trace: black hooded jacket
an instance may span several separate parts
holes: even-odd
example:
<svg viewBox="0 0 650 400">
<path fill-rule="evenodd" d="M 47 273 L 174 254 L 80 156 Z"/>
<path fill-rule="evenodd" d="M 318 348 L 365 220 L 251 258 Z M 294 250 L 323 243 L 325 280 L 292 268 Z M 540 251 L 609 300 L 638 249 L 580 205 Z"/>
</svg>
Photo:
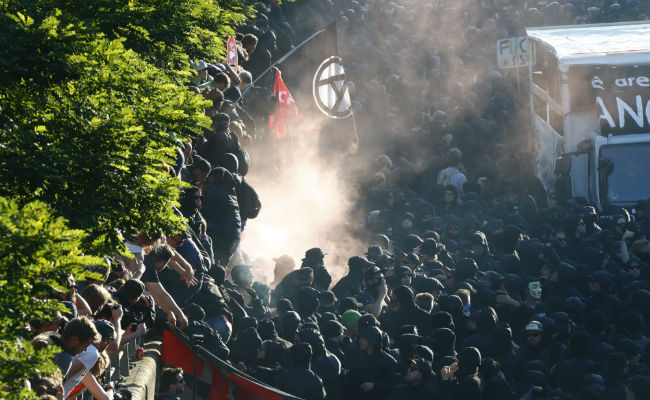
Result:
<svg viewBox="0 0 650 400">
<path fill-rule="evenodd" d="M 380 330 L 372 325 L 363 329 L 360 336 L 366 339 L 373 349 L 372 355 L 363 350 L 356 365 L 351 368 L 345 379 L 346 392 L 351 394 L 352 398 L 364 400 L 373 400 L 386 399 L 389 394 L 394 382 L 394 377 L 396 365 L 396 360 L 382 350 L 382 335 Z M 364 383 L 373 383 L 373 389 L 369 391 L 363 391 L 360 386 Z"/>
<path fill-rule="evenodd" d="M 478 372 L 478 368 L 481 362 L 481 357 L 480 352 L 475 348 L 469 347 L 464 349 L 459 353 L 458 364 L 458 369 L 454 375 L 454 379 L 449 381 L 448 386 L 450 398 L 454 400 L 472 400 L 481 399 L 484 389 L 484 381 Z"/>
<path fill-rule="evenodd" d="M 434 354 L 434 358 L 432 367 L 434 372 L 439 372 L 449 357 L 456 357 L 455 345 L 456 341 L 456 337 L 453 331 L 448 328 L 438 328 L 431 332 L 430 336 L 431 338 L 431 346 Z"/>
<path fill-rule="evenodd" d="M 405 325 L 413 325 L 417 326 L 419 332 L 429 332 L 432 328 L 431 318 L 430 314 L 420 308 L 415 304 L 413 291 L 408 287 L 400 285 L 393 290 L 393 295 L 400 303 L 400 309 L 397 311 L 391 310 L 381 316 L 381 321 L 383 329 L 392 337 L 399 337 L 399 329 Z"/>
<path fill-rule="evenodd" d="M 302 342 L 309 343 L 313 350 L 312 370 L 322 379 L 327 395 L 328 400 L 341 399 L 342 397 L 340 382 L 341 368 L 341 363 L 338 358 L 327 350 L 322 336 L 319 332 L 309 329 L 305 329 L 298 332 L 298 336 Z"/>
<path fill-rule="evenodd" d="M 310 368 L 310 363 L 312 355 L 311 345 L 305 343 L 298 343 L 292 347 L 291 351 L 292 359 L 292 366 L 283 371 L 280 375 L 278 385 L 280 389 L 306 400 L 321 400 L 325 398 L 325 391 L 321 380 Z"/>
</svg>

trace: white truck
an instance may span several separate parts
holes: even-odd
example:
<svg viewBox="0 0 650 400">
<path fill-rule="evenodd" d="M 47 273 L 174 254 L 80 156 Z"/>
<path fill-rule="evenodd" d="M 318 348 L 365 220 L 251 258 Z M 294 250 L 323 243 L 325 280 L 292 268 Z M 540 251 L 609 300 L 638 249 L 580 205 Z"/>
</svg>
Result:
<svg viewBox="0 0 650 400">
<path fill-rule="evenodd" d="M 530 103 L 534 136 L 536 174 L 549 192 L 556 192 L 560 197 L 573 198 L 582 197 L 603 212 L 618 207 L 631 207 L 641 200 L 649 200 L 650 194 L 650 22 L 645 22 L 565 26 L 527 29 L 530 51 L 534 52 L 534 62 L 529 64 Z"/>
</svg>

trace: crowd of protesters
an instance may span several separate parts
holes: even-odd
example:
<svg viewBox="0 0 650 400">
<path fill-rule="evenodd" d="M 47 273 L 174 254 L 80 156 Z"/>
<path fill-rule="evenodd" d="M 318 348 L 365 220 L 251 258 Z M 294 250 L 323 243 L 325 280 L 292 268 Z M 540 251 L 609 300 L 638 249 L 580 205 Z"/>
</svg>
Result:
<svg viewBox="0 0 650 400">
<path fill-rule="evenodd" d="M 62 374 L 35 376 L 30 385 L 42 398 L 69 398 L 81 384 L 97 399 L 111 399 L 114 394 L 110 382 L 102 382 L 102 372 L 125 345 L 157 328 L 174 327 L 204 336 L 203 347 L 254 378 L 304 399 L 532 399 L 650 399 L 649 211 L 647 202 L 601 214 L 581 199 L 566 201 L 547 194 L 532 174 L 525 142 L 525 90 L 496 69 L 495 46 L 497 39 L 524 35 L 523 27 L 647 19 L 648 1 L 616 1 L 508 2 L 336 1 L 256 2 L 257 17 L 238 30 L 240 69 L 196 60 L 189 89 L 213 102 L 206 112 L 214 124 L 190 143 L 179 143 L 178 160 L 168 171 L 187 184 L 180 191 L 178 214 L 188 219 L 185 232 L 141 233 L 124 243 L 132 256 L 112 256 L 106 265 L 87 266 L 101 278 L 69 283 L 68 291 L 60 296 L 69 312 L 45 321 L 30 321 L 35 349 L 58 345 L 62 352 L 55 357 Z M 252 154 L 263 157 L 260 146 L 271 146 L 266 121 L 274 103 L 265 76 L 272 63 L 315 30 L 338 18 L 347 43 L 341 46 L 348 74 L 360 141 L 359 152 L 342 167 L 342 178 L 357 191 L 354 228 L 369 245 L 366 254 L 350 255 L 347 275 L 332 282 L 325 248 L 307 248 L 299 265 L 289 255 L 276 258 L 273 283 L 258 282 L 251 266 L 230 263 L 249 219 L 257 218 L 263 201 L 246 180 Z M 183 392 L 183 370 L 165 369 L 159 387 L 161 398 L 174 399 Z"/>
</svg>

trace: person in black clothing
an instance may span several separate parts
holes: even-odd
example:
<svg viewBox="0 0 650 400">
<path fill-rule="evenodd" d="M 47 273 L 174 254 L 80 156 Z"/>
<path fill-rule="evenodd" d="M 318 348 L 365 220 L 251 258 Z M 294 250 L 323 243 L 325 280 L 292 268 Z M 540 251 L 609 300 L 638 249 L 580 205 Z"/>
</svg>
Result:
<svg viewBox="0 0 650 400">
<path fill-rule="evenodd" d="M 306 286 L 299 289 L 297 295 L 296 310 L 300 316 L 303 324 L 309 322 L 311 322 L 317 325 L 319 316 L 317 313 L 319 302 L 319 292 L 313 287 Z"/>
<path fill-rule="evenodd" d="M 314 278 L 312 269 L 307 267 L 292 271 L 284 277 L 271 294 L 270 307 L 278 307 L 278 302 L 282 299 L 288 299 L 291 304 L 297 304 L 298 300 L 298 291 L 305 286 L 311 286 Z"/>
<path fill-rule="evenodd" d="M 390 399 L 396 399 L 429 400 L 437 397 L 438 393 L 430 383 L 430 379 L 432 372 L 430 363 L 426 360 L 422 358 L 411 359 L 406 375 L 406 384 L 396 385 L 391 392 Z"/>
<path fill-rule="evenodd" d="M 253 219 L 257 217 L 261 209 L 261 203 L 258 195 L 254 188 L 250 185 L 240 173 L 239 168 L 239 161 L 237 155 L 230 153 L 225 153 L 220 156 L 217 161 L 217 166 L 223 167 L 231 173 L 235 181 L 235 190 L 237 197 L 242 225 L 242 230 L 243 230 L 248 219 Z"/>
<path fill-rule="evenodd" d="M 324 339 L 327 350 L 339 359 L 343 368 L 349 368 L 347 356 L 343 350 L 343 343 L 351 338 L 343 336 L 344 327 L 341 323 L 335 320 L 331 320 L 323 323 L 321 327 L 321 331 Z"/>
<path fill-rule="evenodd" d="M 186 218 L 192 233 L 192 237 L 202 252 L 205 252 L 210 262 L 215 263 L 214 257 L 212 240 L 207 234 L 207 224 L 201 212 L 203 200 L 203 193 L 200 188 L 194 187 L 190 187 L 182 191 L 180 201 L 181 205 L 179 209 L 182 215 Z"/>
<path fill-rule="evenodd" d="M 218 332 L 211 327 L 204 321 L 205 317 L 205 312 L 202 307 L 194 303 L 191 303 L 184 307 L 184 311 L 188 317 L 189 321 L 188 327 L 184 331 L 188 336 L 192 337 L 193 334 L 199 334 L 203 336 L 203 340 L 201 346 L 203 347 L 222 360 L 228 359 L 230 351 L 226 346 Z"/>
<path fill-rule="evenodd" d="M 595 363 L 589 359 L 588 336 L 583 332 L 577 332 L 570 338 L 569 349 L 569 358 L 559 363 L 552 368 L 550 378 L 553 385 L 570 394 L 577 395 L 581 389 L 585 386 L 585 381 L 588 374 L 596 372 L 595 367 Z"/>
<path fill-rule="evenodd" d="M 301 268 L 308 267 L 312 269 L 314 273 L 313 287 L 320 291 L 327 291 L 331 283 L 331 277 L 324 265 L 324 257 L 325 255 L 320 248 L 313 248 L 306 251 L 305 256 L 302 260 Z"/>
<path fill-rule="evenodd" d="M 245 372 L 250 371 L 252 372 L 257 365 L 260 359 L 263 358 L 262 347 L 262 341 L 254 327 L 249 327 L 237 333 L 237 337 L 231 345 L 231 356 L 230 358 L 236 367 Z"/>
<path fill-rule="evenodd" d="M 362 257 L 356 256 L 349 258 L 348 263 L 349 270 L 348 274 L 339 280 L 332 289 L 332 292 L 340 299 L 356 295 L 359 291 L 363 281 L 363 273 L 368 269 L 375 266 L 374 264 Z"/>
<path fill-rule="evenodd" d="M 504 373 L 500 369 L 499 363 L 489 357 L 483 359 L 480 366 L 479 371 L 483 377 L 485 382 L 485 387 L 483 396 L 483 400 L 515 400 L 517 398 Z"/>
<path fill-rule="evenodd" d="M 359 345 L 361 350 L 361 354 L 357 364 L 352 366 L 348 374 L 345 378 L 346 393 L 349 398 L 358 399 L 386 399 L 388 396 L 393 384 L 396 365 L 396 361 L 382 349 L 382 332 L 376 326 L 368 326 L 360 331 Z"/>
<path fill-rule="evenodd" d="M 328 400 L 342 399 L 342 394 L 340 385 L 341 365 L 340 360 L 333 354 L 328 351 L 323 338 L 319 332 L 311 329 L 303 329 L 296 334 L 300 342 L 309 343 L 312 348 L 313 353 L 312 362 L 312 369 L 322 380 L 327 396 Z"/>
<path fill-rule="evenodd" d="M 286 348 L 291 347 L 292 342 L 282 339 L 278 334 L 274 322 L 270 319 L 263 319 L 258 322 L 258 332 L 262 340 L 271 340 L 279 343 Z"/>
<path fill-rule="evenodd" d="M 481 355 L 477 348 L 470 347 L 466 347 L 459 352 L 458 362 L 442 369 L 440 373 L 441 380 L 447 384 L 442 387 L 448 392 L 451 400 L 466 400 L 481 399 L 484 389 L 484 383 L 483 379 L 477 370 L 481 364 Z"/>
<path fill-rule="evenodd" d="M 254 79 L 258 79 L 267 69 L 271 67 L 271 62 L 272 58 L 269 50 L 260 45 L 257 37 L 252 34 L 246 34 L 242 39 L 241 43 L 244 49 L 247 53 L 247 59 L 242 62 L 242 67 L 251 73 Z M 268 75 L 273 75 L 269 73 Z"/>
<path fill-rule="evenodd" d="M 519 374 L 523 372 L 523 367 L 528 361 L 539 360 L 547 363 L 550 359 L 550 354 L 545 336 L 543 335 L 544 331 L 543 326 L 540 321 L 531 321 L 525 328 L 527 342 L 519 348 L 515 356 L 515 372 Z"/>
<path fill-rule="evenodd" d="M 204 193 L 204 214 L 207 224 L 207 233 L 212 239 L 215 259 L 218 264 L 226 266 L 229 262 L 232 255 L 239 244 L 241 232 L 241 221 L 235 189 L 235 181 L 231 174 L 224 168 L 216 167 L 210 174 L 206 180 L 206 189 Z"/>
<path fill-rule="evenodd" d="M 122 305 L 123 313 L 121 320 L 121 328 L 126 330 L 130 325 L 144 323 L 148 327 L 152 327 L 155 319 L 155 309 L 151 295 L 143 295 L 145 287 L 141 281 L 135 279 L 131 279 L 123 283 L 125 284 L 112 295 L 117 302 Z"/>
<path fill-rule="evenodd" d="M 494 329 L 498 321 L 498 317 L 493 308 L 489 307 L 474 308 L 471 312 L 467 322 L 468 328 L 471 324 L 471 329 L 467 328 L 471 335 L 462 342 L 462 347 L 475 347 L 484 355 L 491 357 L 495 356 L 495 344 Z"/>
<path fill-rule="evenodd" d="M 221 156 L 227 153 L 236 153 L 239 146 L 238 137 L 229 131 L 230 118 L 227 114 L 219 113 L 212 118 L 212 131 L 203 136 L 203 142 L 198 145 L 196 149 L 197 153 L 212 166 L 216 166 Z"/>
<path fill-rule="evenodd" d="M 399 337 L 399 328 L 405 325 L 413 325 L 417 326 L 419 332 L 430 332 L 432 328 L 430 314 L 420 308 L 415 304 L 413 291 L 407 286 L 400 285 L 393 290 L 391 298 L 391 310 L 386 313 L 381 315 L 381 322 L 387 333 L 392 337 Z"/>
<path fill-rule="evenodd" d="M 326 394 L 322 380 L 311 370 L 312 348 L 308 343 L 297 343 L 291 349 L 291 356 L 292 366 L 283 371 L 279 378 L 278 388 L 306 400 L 321 400 L 325 398 Z"/>
</svg>

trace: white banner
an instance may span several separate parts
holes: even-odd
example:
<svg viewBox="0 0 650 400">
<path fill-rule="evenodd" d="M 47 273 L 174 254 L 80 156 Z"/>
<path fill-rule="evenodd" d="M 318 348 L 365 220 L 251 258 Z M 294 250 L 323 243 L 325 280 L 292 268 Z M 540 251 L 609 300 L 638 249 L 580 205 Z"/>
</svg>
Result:
<svg viewBox="0 0 650 400">
<path fill-rule="evenodd" d="M 530 61 L 529 46 L 529 42 L 528 37 L 516 37 L 514 38 L 502 39 L 497 42 L 497 53 L 498 65 L 500 69 L 504 69 L 524 67 L 528 66 Z M 534 63 L 534 53 L 531 61 Z"/>
</svg>

